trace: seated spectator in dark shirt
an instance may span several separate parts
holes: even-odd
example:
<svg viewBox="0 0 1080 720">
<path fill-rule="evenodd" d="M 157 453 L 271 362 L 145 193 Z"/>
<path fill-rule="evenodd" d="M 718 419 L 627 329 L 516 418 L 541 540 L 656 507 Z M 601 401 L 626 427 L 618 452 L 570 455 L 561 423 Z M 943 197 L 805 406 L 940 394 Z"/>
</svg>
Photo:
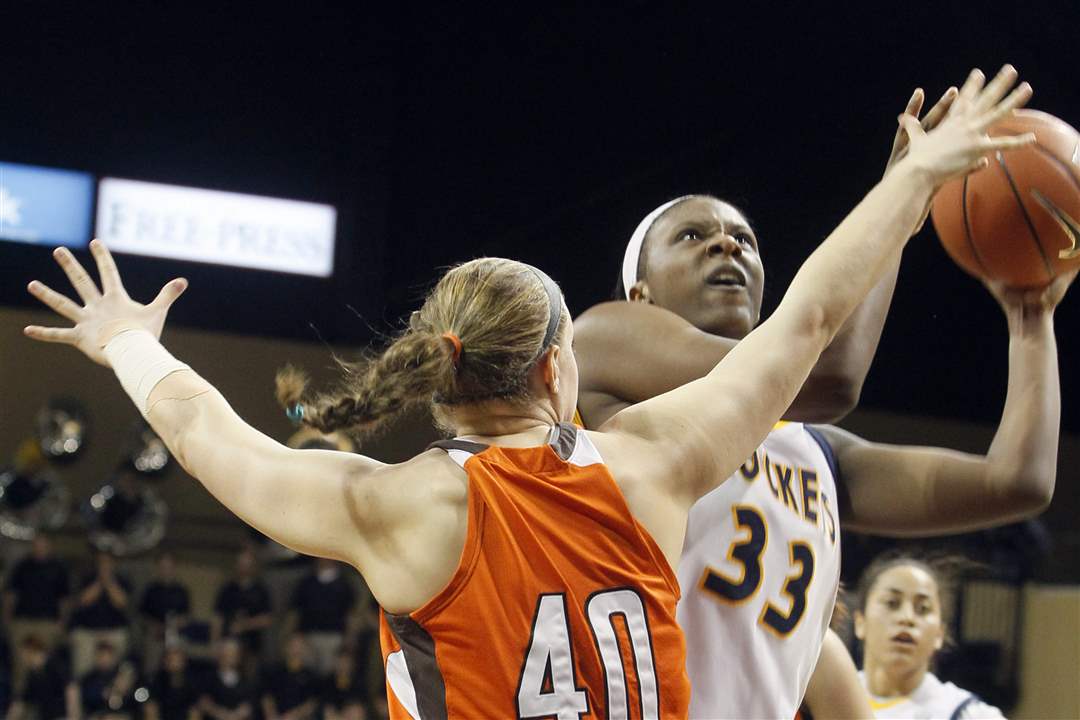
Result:
<svg viewBox="0 0 1080 720">
<path fill-rule="evenodd" d="M 240 642 L 234 638 L 227 638 L 218 643 L 218 665 L 216 671 L 209 680 L 201 695 L 198 707 L 203 714 L 212 720 L 248 720 L 254 716 L 257 691 L 253 684 L 246 680 L 242 671 L 243 651 Z"/>
<path fill-rule="evenodd" d="M 269 588 L 258 578 L 255 554 L 249 549 L 245 549 L 238 554 L 235 569 L 235 577 L 221 588 L 217 594 L 212 637 L 215 642 L 223 637 L 234 636 L 240 638 L 249 657 L 256 658 L 261 650 L 263 634 L 272 622 Z"/>
<path fill-rule="evenodd" d="M 321 687 L 320 678 L 308 665 L 308 649 L 304 637 L 295 632 L 286 639 L 284 650 L 284 661 L 283 665 L 266 673 L 264 677 L 264 688 L 262 694 L 262 707 L 265 720 L 313 720 L 316 715 Z"/>
<path fill-rule="evenodd" d="M 353 652 L 348 649 L 341 649 L 336 657 L 334 671 L 325 679 L 322 692 L 320 697 L 324 720 L 365 720 L 367 696 L 364 679 L 357 669 Z"/>
<path fill-rule="evenodd" d="M 336 657 L 346 638 L 349 621 L 357 600 L 356 592 L 344 573 L 342 564 L 332 560 L 319 558 L 316 562 L 312 572 L 302 578 L 294 589 L 290 605 L 295 614 L 292 621 L 296 630 L 304 635 L 310 648 L 312 668 L 320 675 L 327 675 L 333 670 Z"/>
<path fill-rule="evenodd" d="M 50 653 L 62 635 L 64 602 L 70 591 L 69 573 L 65 564 L 53 556 L 51 542 L 45 534 L 38 534 L 32 541 L 30 554 L 16 564 L 7 580 L 3 601 L 3 620 L 10 633 L 9 638 L 14 648 L 21 647 L 24 639 L 32 634 L 44 645 L 46 653 Z M 13 667 L 13 683 L 17 692 L 22 685 L 25 673 L 21 655 L 17 653 Z"/>
<path fill-rule="evenodd" d="M 72 674 L 77 677 L 88 672 L 94 662 L 94 656 L 99 642 L 110 643 L 118 657 L 126 657 L 128 646 L 128 610 L 131 585 L 126 579 L 116 574 L 114 558 L 108 552 L 96 551 L 95 556 L 95 572 L 85 579 L 76 596 L 76 606 L 71 618 Z"/>
<path fill-rule="evenodd" d="M 140 477 L 131 464 L 124 463 L 119 468 L 111 484 L 114 492 L 102 510 L 101 517 L 102 528 L 118 535 L 122 535 L 128 530 L 131 523 L 143 510 L 145 503 L 140 487 Z"/>
<path fill-rule="evenodd" d="M 196 706 L 200 696 L 200 690 L 196 685 L 195 680 L 187 665 L 187 656 L 182 646 L 172 645 L 164 651 L 162 666 L 150 684 L 150 695 L 146 707 L 145 720 L 197 720 L 201 716 Z"/>
<path fill-rule="evenodd" d="M 38 720 L 57 720 L 68 717 L 68 711 L 65 700 L 69 678 L 61 663 L 48 653 L 44 641 L 34 635 L 28 635 L 22 641 L 18 649 L 26 673 L 22 691 L 18 694 L 7 715 L 7 720 L 27 720 L 32 717 Z"/>
<path fill-rule="evenodd" d="M 134 716 L 136 705 L 133 693 L 137 676 L 134 667 L 128 662 L 121 662 L 115 647 L 107 641 L 99 641 L 95 647 L 92 669 L 79 679 L 78 683 L 69 685 L 69 713 L 72 717 L 87 720 L 98 718 L 130 718 Z"/>
<path fill-rule="evenodd" d="M 143 648 L 144 671 L 150 676 L 154 675 L 158 670 L 166 641 L 166 634 L 177 635 L 182 628 L 190 611 L 190 597 L 188 589 L 176 579 L 175 562 L 173 556 L 166 552 L 158 557 L 156 577 L 145 587 L 138 611 L 144 623 Z"/>
</svg>

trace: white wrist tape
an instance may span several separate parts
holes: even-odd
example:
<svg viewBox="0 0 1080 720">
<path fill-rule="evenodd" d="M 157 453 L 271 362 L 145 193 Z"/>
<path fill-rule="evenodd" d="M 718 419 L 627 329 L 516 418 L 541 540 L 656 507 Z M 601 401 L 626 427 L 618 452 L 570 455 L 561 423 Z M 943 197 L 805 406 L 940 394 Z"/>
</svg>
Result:
<svg viewBox="0 0 1080 720">
<path fill-rule="evenodd" d="M 104 353 L 124 389 L 134 402 L 140 413 L 145 417 L 149 410 L 149 395 L 157 384 L 168 375 L 181 370 L 190 370 L 189 366 L 177 360 L 147 330 L 125 330 L 114 336 L 104 347 Z"/>
</svg>

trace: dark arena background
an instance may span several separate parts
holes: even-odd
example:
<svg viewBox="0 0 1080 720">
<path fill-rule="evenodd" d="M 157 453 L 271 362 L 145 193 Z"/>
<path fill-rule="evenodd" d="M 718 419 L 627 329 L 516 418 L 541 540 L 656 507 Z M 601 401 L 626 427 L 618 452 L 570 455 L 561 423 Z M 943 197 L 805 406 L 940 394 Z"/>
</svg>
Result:
<svg viewBox="0 0 1080 720">
<path fill-rule="evenodd" d="M 164 337 L 169 349 L 215 384 L 249 423 L 282 442 L 294 432 L 273 399 L 273 372 L 286 361 L 304 366 L 323 384 L 334 380 L 333 353 L 348 357 L 399 329 L 441 269 L 457 261 L 495 254 L 534 263 L 559 281 L 574 315 L 611 296 L 626 240 L 644 214 L 668 198 L 704 191 L 738 202 L 755 224 L 767 272 L 765 314 L 773 310 L 802 261 L 882 175 L 899 115 L 914 87 L 924 87 L 930 103 L 977 66 L 991 74 L 1010 61 L 1036 90 L 1030 105 L 1080 127 L 1080 4 L 1062 1 L 1012 4 L 912 3 L 630 3 L 475 7 L 306 3 L 287 6 L 5 3 L 0 12 L 0 167 L 36 166 L 85 172 L 93 223 L 71 241 L 81 261 L 93 232 L 128 220 L 175 248 L 170 258 L 115 250 L 130 295 L 148 301 L 166 280 L 183 275 L 191 286 L 171 312 Z M 167 550 L 191 596 L 183 627 L 190 662 L 213 666 L 216 601 L 245 548 L 253 549 L 270 601 L 258 662 L 280 659 L 310 564 L 251 532 L 173 462 L 166 465 L 113 375 L 70 350 L 31 343 L 20 329 L 53 321 L 24 288 L 35 277 L 66 292 L 68 285 L 45 244 L 13 238 L 0 227 L 0 547 L 9 604 L 15 602 L 13 572 L 37 534 L 48 538 L 74 589 L 93 568 L 92 547 L 112 549 L 131 597 L 118 628 L 142 673 L 154 630 L 138 602 Z M 1080 718 L 1080 351 L 1080 299 L 1067 296 L 1056 316 L 1062 388 L 1062 426 L 1056 492 L 1050 508 L 1035 521 L 917 545 L 960 552 L 981 565 L 966 574 L 954 626 L 955 645 L 938 659 L 939 674 L 980 693 L 1013 718 Z M 891 312 L 857 409 L 840 424 L 869 439 L 986 452 L 1004 401 L 1008 336 L 1001 312 L 984 288 L 947 259 L 929 222 L 906 249 Z M 326 274 L 295 271 L 290 238 L 254 233 L 243 240 L 271 269 L 184 260 L 182 231 L 161 218 L 126 219 L 102 203 L 108 178 L 292 200 L 333 210 Z M 349 627 L 370 718 L 385 712 L 371 598 L 351 569 L 344 575 L 356 598 Z M 383 461 L 404 460 L 437 436 L 420 415 L 362 450 Z M 894 541 L 846 533 L 843 578 L 853 584 L 869 558 Z M 10 604 L 4 612 L 1 701 L 10 702 L 10 669 L 19 663 Z M 23 198 L 18 220 L 61 222 Z M 149 680 L 132 682 L 132 714 L 141 718 Z"/>
</svg>

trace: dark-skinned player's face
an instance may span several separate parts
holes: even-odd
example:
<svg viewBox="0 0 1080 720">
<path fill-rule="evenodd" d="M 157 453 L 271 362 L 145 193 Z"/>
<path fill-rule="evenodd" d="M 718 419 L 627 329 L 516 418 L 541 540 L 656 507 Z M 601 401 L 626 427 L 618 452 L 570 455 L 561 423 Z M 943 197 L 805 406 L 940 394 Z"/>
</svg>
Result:
<svg viewBox="0 0 1080 720">
<path fill-rule="evenodd" d="M 642 277 L 631 291 L 631 299 L 647 301 L 676 313 L 703 331 L 732 338 L 743 338 L 756 325 L 760 317 L 764 277 L 757 239 L 747 220 L 735 207 L 711 197 L 694 196 L 672 207 L 655 221 L 643 245 Z"/>
</svg>

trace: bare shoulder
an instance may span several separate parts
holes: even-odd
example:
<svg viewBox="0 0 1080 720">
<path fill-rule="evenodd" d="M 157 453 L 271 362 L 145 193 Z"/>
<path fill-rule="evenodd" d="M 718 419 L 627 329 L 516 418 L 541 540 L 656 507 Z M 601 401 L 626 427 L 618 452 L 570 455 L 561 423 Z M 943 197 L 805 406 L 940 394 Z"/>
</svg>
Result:
<svg viewBox="0 0 1080 720">
<path fill-rule="evenodd" d="M 623 301 L 607 301 L 592 306 L 574 319 L 575 329 L 577 331 L 582 323 L 591 330 L 594 330 L 615 318 L 619 318 L 623 306 L 628 306 L 630 303 Z"/>
<path fill-rule="evenodd" d="M 619 325 L 628 322 L 629 318 L 625 313 L 627 302 L 611 301 L 594 305 L 574 319 L 574 347 L 578 362 L 584 371 L 582 380 L 587 383 L 594 374 L 588 371 L 590 365 L 597 365 L 601 367 L 609 361 L 609 355 L 618 345 L 620 338 L 618 333 Z"/>
<path fill-rule="evenodd" d="M 468 482 L 466 473 L 443 450 L 428 450 L 403 463 L 385 466 L 352 484 L 350 508 L 352 512 L 365 514 L 366 533 L 355 562 L 380 605 L 392 613 L 409 612 L 421 606 L 431 598 L 448 582 L 459 563 L 468 527 Z"/>
<path fill-rule="evenodd" d="M 643 302 L 607 301 L 593 306 L 574 319 L 575 338 L 580 340 L 583 333 L 587 340 L 614 330 L 623 335 L 627 329 L 623 324 L 629 321 L 656 324 L 663 324 L 673 327 L 686 327 L 690 324 L 675 313 L 655 305 Z"/>
<path fill-rule="evenodd" d="M 395 464 L 385 464 L 372 471 L 358 471 L 352 478 L 350 485 L 353 489 L 355 500 L 369 506 L 381 505 L 385 512 L 397 513 L 404 508 L 409 508 L 408 516 L 414 516 L 433 506 L 462 505 L 466 502 L 467 488 L 465 472 L 443 450 L 433 449 L 421 453 L 406 461 Z"/>
<path fill-rule="evenodd" d="M 602 431 L 587 431 L 589 437 L 598 451 L 616 483 L 625 492 L 639 487 L 643 484 L 651 484 L 651 479 L 666 466 L 665 459 L 655 452 L 653 444 L 632 428 L 625 427 L 626 423 L 622 422 L 622 417 L 617 417 L 605 425 Z"/>
<path fill-rule="evenodd" d="M 668 390 L 667 383 L 658 384 L 641 381 L 640 375 L 667 364 L 657 359 L 664 356 L 656 340 L 662 337 L 670 344 L 681 347 L 690 336 L 703 335 L 675 313 L 643 302 L 611 301 L 594 306 L 574 320 L 574 347 L 580 371 L 581 392 L 596 391 L 612 396 L 637 401 Z"/>
</svg>

